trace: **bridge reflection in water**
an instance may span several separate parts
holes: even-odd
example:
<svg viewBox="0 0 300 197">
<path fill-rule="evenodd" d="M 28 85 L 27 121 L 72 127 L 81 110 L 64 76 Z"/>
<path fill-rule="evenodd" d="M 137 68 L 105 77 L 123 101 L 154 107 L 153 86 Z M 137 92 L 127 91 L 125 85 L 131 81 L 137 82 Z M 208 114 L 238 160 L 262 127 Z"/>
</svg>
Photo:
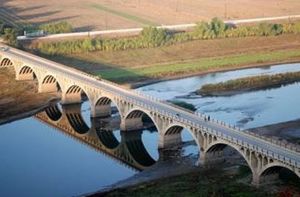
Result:
<svg viewBox="0 0 300 197">
<path fill-rule="evenodd" d="M 142 140 L 142 135 L 145 130 L 137 130 L 128 132 L 124 131 L 120 131 L 120 139 L 118 139 L 117 132 L 120 127 L 120 117 L 116 114 L 103 118 L 90 118 L 91 126 L 89 127 L 82 114 L 81 107 L 82 109 L 82 104 L 63 105 L 55 104 L 47 108 L 42 112 L 35 115 L 36 119 L 76 139 L 92 148 L 105 154 L 127 166 L 139 171 L 146 169 L 156 163 L 155 159 L 148 152 Z"/>
</svg>

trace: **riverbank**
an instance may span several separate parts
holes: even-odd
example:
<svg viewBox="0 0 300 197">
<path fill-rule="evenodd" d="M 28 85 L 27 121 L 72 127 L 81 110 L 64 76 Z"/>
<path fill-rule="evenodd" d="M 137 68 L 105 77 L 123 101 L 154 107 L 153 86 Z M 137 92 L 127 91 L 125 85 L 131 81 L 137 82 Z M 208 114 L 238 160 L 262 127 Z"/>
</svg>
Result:
<svg viewBox="0 0 300 197">
<path fill-rule="evenodd" d="M 97 52 L 91 52 L 69 55 L 61 55 L 51 56 L 43 54 L 38 54 L 47 58 L 76 68 L 92 74 L 99 75 L 104 78 L 131 87 L 137 87 L 164 80 L 175 79 L 221 71 L 225 71 L 253 67 L 286 63 L 300 62 L 300 35 L 288 34 L 279 36 L 261 37 L 229 38 L 223 39 L 191 41 L 174 45 L 147 49 L 129 50 L 125 51 Z M 34 42 L 31 46 L 26 46 L 28 50 L 34 50 Z"/>
<path fill-rule="evenodd" d="M 276 123 L 278 124 L 266 125 L 266 126 L 249 129 L 252 132 L 260 134 L 268 137 L 272 137 L 277 139 L 286 140 L 290 142 L 299 144 L 300 146 L 300 129 L 299 127 L 300 123 L 300 119 L 296 119 L 298 120 L 294 120 L 286 122 Z"/>
<path fill-rule="evenodd" d="M 50 102 L 56 100 L 57 96 L 56 94 L 42 93 L 37 93 L 37 86 L 35 82 L 23 81 L 16 81 L 14 77 L 14 72 L 13 68 L 0 68 L 0 80 L 1 78 L 0 87 L 1 90 L 0 95 L 0 124 L 4 124 L 16 120 L 31 116 L 47 107 Z"/>
<path fill-rule="evenodd" d="M 112 197 L 117 196 L 167 196 L 234 196 L 255 196 L 259 197 L 272 196 L 279 196 L 282 194 L 291 194 L 296 195 L 300 194 L 299 186 L 292 182 L 289 186 L 285 186 L 281 181 L 275 184 L 266 186 L 262 185 L 259 189 L 248 184 L 251 179 L 251 170 L 244 166 L 222 167 L 216 166 L 209 168 L 200 170 L 178 176 L 174 176 L 166 178 L 163 178 L 157 181 L 153 181 L 126 188 L 90 195 L 91 197 L 104 196 Z"/>
<path fill-rule="evenodd" d="M 196 91 L 197 94 L 204 96 L 229 96 L 245 92 L 257 90 L 261 90 L 269 88 L 278 87 L 285 85 L 291 84 L 300 81 L 300 72 L 290 72 L 286 73 L 281 73 L 273 75 L 267 75 L 247 77 L 230 80 L 224 82 L 204 84 L 201 88 Z"/>
</svg>

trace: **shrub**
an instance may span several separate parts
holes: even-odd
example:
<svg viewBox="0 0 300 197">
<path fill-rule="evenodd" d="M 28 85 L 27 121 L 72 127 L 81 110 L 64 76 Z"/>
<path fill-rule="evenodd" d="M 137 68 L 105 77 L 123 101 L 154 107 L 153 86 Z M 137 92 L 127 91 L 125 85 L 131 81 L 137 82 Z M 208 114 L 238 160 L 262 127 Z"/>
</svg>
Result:
<svg viewBox="0 0 300 197">
<path fill-rule="evenodd" d="M 3 36 L 2 36 L 5 41 L 9 43 L 8 44 L 15 46 L 17 46 L 17 37 L 18 33 L 17 29 L 13 28 L 6 28 L 5 27 L 4 32 Z"/>
<path fill-rule="evenodd" d="M 300 23 L 280 24 L 262 23 L 258 25 L 250 26 L 240 26 L 236 27 L 227 25 L 221 20 L 215 17 L 210 23 L 206 22 L 199 22 L 191 32 L 170 33 L 164 29 L 159 29 L 155 27 L 147 27 L 142 30 L 139 36 L 126 38 L 103 39 L 99 38 L 92 39 L 90 38 L 82 40 L 55 42 L 39 44 L 38 49 L 42 52 L 48 54 L 63 54 L 76 53 L 99 50 L 106 51 L 111 51 L 132 49 L 156 47 L 184 42 L 191 40 L 210 39 L 228 37 L 237 37 L 260 36 L 275 36 L 287 33 L 300 33 Z M 58 30 L 65 29 L 59 27 L 69 26 L 62 21 L 61 25 L 46 25 L 47 29 Z"/>
<path fill-rule="evenodd" d="M 159 29 L 155 27 L 145 27 L 140 34 L 140 38 L 142 43 L 143 43 L 143 46 L 148 47 L 155 47 L 163 45 L 166 41 L 167 35 L 167 33 L 166 29 Z"/>
<path fill-rule="evenodd" d="M 64 22 L 52 23 L 51 23 L 40 25 L 38 29 L 41 30 L 45 31 L 47 33 L 51 34 L 64 33 L 68 33 L 73 31 L 73 29 L 72 25 L 68 23 L 63 21 Z"/>
</svg>

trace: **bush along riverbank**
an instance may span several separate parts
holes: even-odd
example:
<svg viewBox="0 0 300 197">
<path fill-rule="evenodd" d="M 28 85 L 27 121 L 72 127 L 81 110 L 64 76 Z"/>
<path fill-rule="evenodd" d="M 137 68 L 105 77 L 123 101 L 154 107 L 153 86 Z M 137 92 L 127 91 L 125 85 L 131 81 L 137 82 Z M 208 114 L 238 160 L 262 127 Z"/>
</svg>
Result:
<svg viewBox="0 0 300 197">
<path fill-rule="evenodd" d="M 266 75 L 250 77 L 241 78 L 218 83 L 214 84 L 207 84 L 203 85 L 200 89 L 196 91 L 198 95 L 207 96 L 227 96 L 236 94 L 242 92 L 269 88 L 276 87 L 283 85 L 292 84 L 290 83 L 300 82 L 300 72 L 290 72 L 286 73 L 282 73 L 273 75 Z"/>
</svg>

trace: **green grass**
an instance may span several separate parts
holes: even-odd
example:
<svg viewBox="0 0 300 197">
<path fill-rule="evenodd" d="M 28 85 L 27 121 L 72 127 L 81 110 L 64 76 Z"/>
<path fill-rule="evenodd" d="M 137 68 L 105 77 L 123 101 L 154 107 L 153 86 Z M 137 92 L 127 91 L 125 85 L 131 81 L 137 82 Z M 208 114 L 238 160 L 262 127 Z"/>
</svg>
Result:
<svg viewBox="0 0 300 197">
<path fill-rule="evenodd" d="M 130 20 L 139 23 L 143 25 L 153 26 L 157 26 L 158 24 L 146 19 L 133 15 L 117 10 L 112 9 L 99 4 L 92 4 L 90 6 L 98 10 L 104 11 L 110 13 L 114 15 L 119 16 L 128 20 Z"/>
<path fill-rule="evenodd" d="M 300 57 L 300 50 L 284 50 L 286 51 L 265 52 L 234 55 L 224 57 L 202 58 L 196 60 L 178 63 L 165 64 L 155 65 L 150 65 L 145 67 L 133 68 L 113 69 L 104 70 L 99 73 L 95 73 L 106 79 L 122 83 L 131 81 L 135 81 L 147 78 L 153 78 L 158 79 L 163 78 L 169 76 L 173 76 L 183 74 L 189 74 L 197 72 L 202 72 L 219 70 L 226 69 L 236 68 L 240 66 L 254 64 L 261 64 L 271 62 L 277 62 Z"/>
</svg>

